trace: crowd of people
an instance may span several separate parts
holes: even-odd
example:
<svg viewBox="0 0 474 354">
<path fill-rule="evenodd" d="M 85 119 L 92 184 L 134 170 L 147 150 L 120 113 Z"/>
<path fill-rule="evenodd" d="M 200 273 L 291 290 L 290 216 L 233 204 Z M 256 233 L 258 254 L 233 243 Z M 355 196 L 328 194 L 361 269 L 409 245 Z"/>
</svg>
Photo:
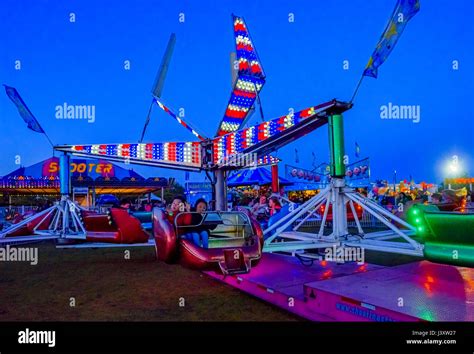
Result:
<svg viewBox="0 0 474 354">
<path fill-rule="evenodd" d="M 275 214 L 280 211 L 282 206 L 280 200 L 277 196 L 272 196 L 268 199 L 266 195 L 261 195 L 261 196 L 251 201 L 248 205 L 253 216 L 258 220 L 267 219 Z"/>
<path fill-rule="evenodd" d="M 122 199 L 119 203 L 115 203 L 111 206 L 117 208 L 125 209 L 131 212 L 151 212 L 154 207 L 163 208 L 164 204 L 160 201 L 143 201 L 138 205 L 133 204 L 131 200 L 124 198 L 126 199 Z"/>
<path fill-rule="evenodd" d="M 206 249 L 209 243 L 210 230 L 202 226 L 203 216 L 210 208 L 205 199 L 198 199 L 192 207 L 187 201 L 185 197 L 178 195 L 168 204 L 164 201 L 151 201 L 145 200 L 138 204 L 134 204 L 128 199 L 117 200 L 112 207 L 124 209 L 132 213 L 137 212 L 151 212 L 156 206 L 164 211 L 169 222 L 184 229 L 188 226 L 193 226 L 181 232 L 181 236 Z M 376 193 L 372 190 L 363 189 L 358 191 L 403 218 L 405 212 L 413 204 L 418 203 L 447 204 L 451 203 L 455 206 L 465 198 L 469 204 L 472 200 L 470 193 L 462 198 L 454 193 L 447 191 L 436 193 L 420 190 L 415 190 L 407 192 L 403 191 L 396 193 Z M 254 198 L 237 199 L 232 206 L 247 209 L 252 216 L 264 226 L 269 219 L 282 210 L 281 196 L 262 194 Z M 4 220 L 15 223 L 22 219 L 26 215 L 21 215 L 17 212 L 7 210 Z M 37 211 L 43 210 L 52 204 L 40 205 Z M 289 202 L 301 203 L 304 201 L 290 199 Z"/>
</svg>

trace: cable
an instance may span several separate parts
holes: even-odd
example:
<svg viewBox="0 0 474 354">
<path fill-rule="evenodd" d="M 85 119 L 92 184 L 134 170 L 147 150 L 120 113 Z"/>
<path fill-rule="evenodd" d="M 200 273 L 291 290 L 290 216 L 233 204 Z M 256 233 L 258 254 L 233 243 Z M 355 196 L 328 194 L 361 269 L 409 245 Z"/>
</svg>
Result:
<svg viewBox="0 0 474 354">
<path fill-rule="evenodd" d="M 303 266 L 309 267 L 313 265 L 314 263 L 314 259 L 309 258 L 305 258 L 299 254 L 297 253 L 295 253 L 296 258 L 300 261 Z"/>
</svg>

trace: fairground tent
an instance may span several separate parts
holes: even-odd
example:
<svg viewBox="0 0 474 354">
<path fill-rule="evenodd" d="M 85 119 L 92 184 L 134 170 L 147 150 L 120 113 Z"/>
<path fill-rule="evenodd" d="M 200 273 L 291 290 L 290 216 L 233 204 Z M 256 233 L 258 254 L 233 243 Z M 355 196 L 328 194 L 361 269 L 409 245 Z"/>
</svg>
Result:
<svg viewBox="0 0 474 354">
<path fill-rule="evenodd" d="M 229 187 L 237 187 L 242 186 L 257 185 L 261 186 L 266 185 L 270 185 L 272 182 L 272 178 L 270 170 L 261 166 L 260 168 L 242 170 L 232 173 L 228 178 L 227 183 Z M 285 186 L 293 184 L 293 183 L 284 178 L 279 177 L 279 182 L 280 186 Z"/>
<path fill-rule="evenodd" d="M 127 169 L 114 164 L 106 160 L 80 159 L 71 159 L 70 165 L 71 177 L 71 183 L 73 190 L 92 190 L 97 194 L 111 193 L 114 194 L 143 194 L 152 192 L 167 186 L 168 182 L 166 178 L 158 177 L 145 178 L 131 169 Z M 0 178 L 0 193 L 12 195 L 30 195 L 47 194 L 51 195 L 59 193 L 59 158 L 53 157 L 27 167 L 21 167 Z"/>
</svg>

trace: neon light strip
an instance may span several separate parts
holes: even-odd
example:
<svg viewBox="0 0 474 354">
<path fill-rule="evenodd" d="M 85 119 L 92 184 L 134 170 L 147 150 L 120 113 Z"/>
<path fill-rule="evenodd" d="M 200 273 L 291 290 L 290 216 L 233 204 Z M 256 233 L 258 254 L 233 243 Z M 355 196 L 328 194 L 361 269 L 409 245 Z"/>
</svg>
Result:
<svg viewBox="0 0 474 354">
<path fill-rule="evenodd" d="M 162 162 L 172 163 L 198 167 L 201 167 L 202 162 L 201 153 L 201 146 L 199 142 L 166 142 L 168 143 L 114 144 L 73 145 L 66 147 L 66 150 L 71 152 L 97 156 L 123 159 L 125 161 L 130 160 L 139 161 Z"/>
<path fill-rule="evenodd" d="M 332 101 L 316 106 L 310 107 L 304 110 L 274 119 L 263 123 L 217 137 L 213 140 L 214 146 L 214 153 L 213 160 L 215 164 L 225 159 L 234 154 L 245 153 L 245 150 L 270 138 L 274 137 L 291 128 L 299 124 L 308 118 L 312 117 L 319 112 L 332 105 Z M 231 138 L 231 143 L 227 140 Z"/>
<path fill-rule="evenodd" d="M 236 58 L 238 62 L 238 77 L 233 88 L 224 116 L 220 124 L 216 135 L 221 136 L 239 129 L 249 113 L 250 109 L 254 104 L 258 94 L 265 83 L 265 76 L 257 54 L 246 25 L 243 18 L 233 16 L 233 21 L 236 50 Z"/>
</svg>

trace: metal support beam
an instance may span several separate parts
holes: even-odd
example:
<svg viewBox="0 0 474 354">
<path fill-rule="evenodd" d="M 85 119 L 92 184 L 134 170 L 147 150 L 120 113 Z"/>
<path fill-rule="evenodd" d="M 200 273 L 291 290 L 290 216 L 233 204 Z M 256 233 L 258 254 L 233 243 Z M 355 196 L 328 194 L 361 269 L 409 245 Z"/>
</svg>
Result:
<svg viewBox="0 0 474 354">
<path fill-rule="evenodd" d="M 272 188 L 272 192 L 274 193 L 278 193 L 279 195 L 280 190 L 279 181 L 279 177 L 278 164 L 274 164 L 272 165 L 271 166 Z"/>
<path fill-rule="evenodd" d="M 60 185 L 60 191 L 61 195 L 69 195 L 71 191 L 70 184 L 70 160 L 69 156 L 66 152 L 61 155 L 59 159 L 60 159 L 59 163 L 60 163 L 59 169 Z"/>
<path fill-rule="evenodd" d="M 293 252 L 297 250 L 320 249 L 336 244 L 342 247 L 355 247 L 378 251 L 419 256 L 423 256 L 423 246 L 410 237 L 415 228 L 389 212 L 379 205 L 367 198 L 357 193 L 351 188 L 347 187 L 345 181 L 343 117 L 337 110 L 333 115 L 329 116 L 329 138 L 331 161 L 331 184 L 319 194 L 306 202 L 302 205 L 264 231 L 264 235 L 273 234 L 265 240 L 264 252 L 276 252 L 280 251 Z M 363 239 L 364 232 L 356 212 L 354 203 L 358 204 L 367 212 L 382 222 L 389 230 L 366 235 Z M 325 208 L 318 234 L 313 235 L 297 231 L 304 223 L 309 216 L 314 214 L 319 206 L 324 204 Z M 349 234 L 347 218 L 348 205 L 353 215 L 357 226 L 357 234 Z M 332 207 L 332 234 L 328 236 L 323 235 L 330 207 Z M 409 230 L 401 230 L 395 225 L 391 223 L 390 219 L 396 221 Z M 284 231 L 296 221 L 298 225 L 290 232 Z M 406 242 L 394 242 L 386 241 L 395 238 L 401 238 Z M 303 217 L 306 212 L 307 216 Z"/>
<path fill-rule="evenodd" d="M 219 169 L 214 172 L 216 181 L 215 188 L 215 194 L 214 198 L 216 202 L 215 209 L 218 211 L 227 211 L 227 192 L 226 173 L 223 169 Z"/>
<path fill-rule="evenodd" d="M 342 114 L 335 114 L 329 116 L 328 123 L 329 141 L 330 153 L 330 175 L 334 178 L 344 178 L 345 174 L 344 153 L 345 155 L 344 146 L 344 139 L 343 118 Z"/>
</svg>

